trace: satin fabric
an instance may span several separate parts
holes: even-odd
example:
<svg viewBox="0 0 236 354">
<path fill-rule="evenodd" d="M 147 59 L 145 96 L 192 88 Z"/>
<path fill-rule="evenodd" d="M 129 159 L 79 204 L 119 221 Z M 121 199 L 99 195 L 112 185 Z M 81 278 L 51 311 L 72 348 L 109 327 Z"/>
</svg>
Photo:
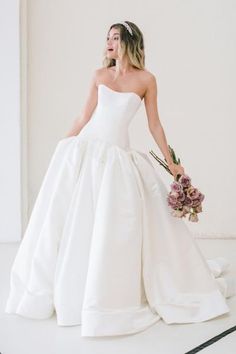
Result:
<svg viewBox="0 0 236 354">
<path fill-rule="evenodd" d="M 10 278 L 10 291 L 4 312 L 17 314 L 27 318 L 44 319 L 51 317 L 55 312 L 58 326 L 81 325 L 81 336 L 101 336 L 133 333 L 144 329 L 162 319 L 168 324 L 202 322 L 229 312 L 229 308 L 226 302 L 227 294 L 227 282 L 222 274 L 230 266 L 226 258 L 205 260 L 196 242 L 183 220 L 172 217 L 166 199 L 168 191 L 146 154 L 130 147 L 128 129 L 130 123 L 141 104 L 141 99 L 136 93 L 115 91 L 100 83 L 98 87 L 98 104 L 91 118 L 78 135 L 60 140 L 55 149 L 34 205 L 29 221 L 12 266 Z"/>
</svg>

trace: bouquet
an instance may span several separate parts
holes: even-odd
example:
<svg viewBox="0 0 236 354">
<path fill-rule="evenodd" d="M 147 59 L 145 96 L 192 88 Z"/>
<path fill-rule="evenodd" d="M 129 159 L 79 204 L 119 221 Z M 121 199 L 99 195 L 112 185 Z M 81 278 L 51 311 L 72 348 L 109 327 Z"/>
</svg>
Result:
<svg viewBox="0 0 236 354">
<path fill-rule="evenodd" d="M 188 220 L 194 222 L 198 222 L 198 213 L 202 212 L 202 202 L 205 197 L 199 190 L 191 185 L 191 179 L 188 175 L 184 174 L 182 175 L 178 174 L 175 179 L 170 186 L 172 190 L 168 193 L 167 200 L 168 205 L 172 208 L 172 214 L 173 216 L 182 218 L 189 214 Z M 168 166 L 166 159 L 162 160 L 151 150 L 150 151 L 151 155 L 159 162 L 159 164 L 165 168 L 167 172 L 173 175 Z M 169 149 L 172 159 L 175 164 L 180 164 L 180 158 L 177 159 L 174 150 L 168 145 Z"/>
</svg>

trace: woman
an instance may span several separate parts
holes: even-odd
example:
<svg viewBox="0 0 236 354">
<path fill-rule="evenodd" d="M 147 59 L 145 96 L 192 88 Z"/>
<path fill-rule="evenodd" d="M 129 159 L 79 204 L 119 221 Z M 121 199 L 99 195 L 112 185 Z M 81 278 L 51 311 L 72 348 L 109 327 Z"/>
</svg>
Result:
<svg viewBox="0 0 236 354">
<path fill-rule="evenodd" d="M 170 155 L 163 128 L 160 122 L 157 107 L 157 88 L 156 79 L 154 75 L 145 69 L 144 64 L 144 46 L 143 35 L 136 25 L 132 23 L 132 36 L 123 24 L 113 24 L 110 28 L 107 38 L 107 46 L 105 54 L 104 67 L 95 71 L 91 85 L 88 98 L 82 115 L 82 119 L 76 121 L 75 125 L 72 130 L 67 136 L 77 135 L 90 118 L 97 104 L 97 92 L 99 83 L 108 85 L 108 87 L 112 87 L 121 92 L 132 91 L 137 93 L 144 100 L 148 119 L 148 123 L 150 131 L 166 159 L 169 167 L 175 177 L 178 173 L 183 175 L 184 171 L 183 166 L 174 164 Z"/>
<path fill-rule="evenodd" d="M 134 333 L 146 328 L 162 318 L 167 324 L 200 322 L 230 312 L 225 299 L 231 295 L 229 284 L 224 277 L 219 277 L 229 264 L 224 258 L 206 261 L 202 255 L 194 239 L 183 221 L 171 216 L 166 200 L 167 190 L 146 154 L 131 148 L 129 144 L 128 126 L 144 99 L 150 131 L 167 161 L 170 169 L 174 176 L 185 173 L 183 167 L 172 162 L 164 132 L 157 111 L 157 86 L 155 76 L 144 68 L 144 45 L 142 33 L 135 23 L 127 21 L 111 25 L 108 33 L 104 67 L 95 70 L 88 97 L 81 116 L 66 137 L 59 142 L 53 155 L 34 206 L 26 231 L 19 248 L 11 270 L 11 287 L 5 311 L 29 318 L 48 319 L 55 311 L 58 325 L 64 326 L 81 325 L 81 336 L 101 336 Z"/>
</svg>

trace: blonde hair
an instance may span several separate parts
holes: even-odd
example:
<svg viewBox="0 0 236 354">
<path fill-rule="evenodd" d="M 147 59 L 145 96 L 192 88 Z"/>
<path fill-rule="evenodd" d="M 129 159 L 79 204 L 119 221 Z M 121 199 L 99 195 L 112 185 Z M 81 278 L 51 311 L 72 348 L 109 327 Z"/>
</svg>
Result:
<svg viewBox="0 0 236 354">
<path fill-rule="evenodd" d="M 132 31 L 132 36 L 124 25 L 120 23 L 115 23 L 110 26 L 108 33 L 113 28 L 120 29 L 120 45 L 118 48 L 118 54 L 121 59 L 126 55 L 127 55 L 129 63 L 134 67 L 140 69 L 145 69 L 145 63 L 144 42 L 143 35 L 141 31 L 135 23 L 129 21 L 125 21 L 130 27 Z M 106 54 L 107 52 L 106 47 L 103 53 L 104 57 L 102 63 L 104 67 L 109 67 L 116 66 L 116 60 L 112 58 L 108 58 Z M 116 75 L 115 78 L 119 75 L 119 67 Z"/>
</svg>

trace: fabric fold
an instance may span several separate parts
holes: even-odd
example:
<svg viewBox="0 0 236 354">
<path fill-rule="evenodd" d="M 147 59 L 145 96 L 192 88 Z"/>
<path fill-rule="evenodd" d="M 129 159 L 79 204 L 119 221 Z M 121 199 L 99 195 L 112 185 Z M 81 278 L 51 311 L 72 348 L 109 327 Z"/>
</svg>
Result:
<svg viewBox="0 0 236 354">
<path fill-rule="evenodd" d="M 81 336 L 92 336 L 113 335 L 138 332 L 153 324 L 162 318 L 166 323 L 189 323 L 203 321 L 230 312 L 225 299 L 227 285 L 222 274 L 230 265 L 222 256 L 215 260 L 205 260 L 189 230 L 182 220 L 172 217 L 166 203 L 167 189 L 152 165 L 146 154 L 134 149 L 120 147 L 107 141 L 77 136 L 61 140 L 58 144 L 53 155 L 34 206 L 28 226 L 20 245 L 12 267 L 9 296 L 7 302 L 5 312 L 18 314 L 28 318 L 43 319 L 50 318 L 55 310 L 59 326 L 82 325 Z"/>
</svg>

